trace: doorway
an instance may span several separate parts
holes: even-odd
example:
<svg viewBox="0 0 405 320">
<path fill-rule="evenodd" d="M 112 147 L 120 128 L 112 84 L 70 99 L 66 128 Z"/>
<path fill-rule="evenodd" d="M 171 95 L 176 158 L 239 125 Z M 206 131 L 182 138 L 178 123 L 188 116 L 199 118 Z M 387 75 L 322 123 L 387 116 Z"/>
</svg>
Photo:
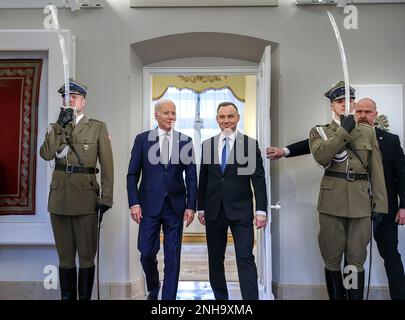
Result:
<svg viewBox="0 0 405 320">
<path fill-rule="evenodd" d="M 259 140 L 263 159 L 266 147 L 270 142 L 269 116 L 270 100 L 270 46 L 264 52 L 262 61 L 259 65 L 244 67 L 189 67 L 185 68 L 161 67 L 143 67 L 143 81 L 144 131 L 156 127 L 153 115 L 153 105 L 160 99 L 169 99 L 174 101 L 177 107 L 177 117 L 175 129 L 193 138 L 198 168 L 200 156 L 201 142 L 215 135 L 220 132 L 215 118 L 217 105 L 221 102 L 228 101 L 234 102 L 240 111 L 241 119 L 238 126 L 239 131 Z M 205 230 L 196 217 L 190 227 L 184 230 L 179 289 L 180 298 L 190 298 L 190 294 L 210 298 L 208 267 L 208 260 L 205 242 Z M 273 295 L 271 291 L 271 247 L 269 226 L 266 230 L 256 232 L 255 254 L 257 263 L 259 278 L 259 289 L 261 299 L 272 299 Z M 225 267 L 230 288 L 230 295 L 235 299 L 240 299 L 235 257 L 231 234 L 229 233 Z M 267 180 L 269 204 L 271 202 L 270 191 L 270 181 Z M 163 266 L 163 256 L 161 252 L 159 263 L 161 271 Z M 265 166 L 267 170 L 269 166 L 267 162 Z M 270 176 L 266 170 L 268 180 Z M 231 291 L 235 288 L 234 295 Z"/>
<path fill-rule="evenodd" d="M 219 103 L 226 101 L 234 103 L 238 108 L 240 116 L 238 131 L 256 139 L 256 76 L 251 74 L 235 75 L 228 74 L 224 75 L 194 75 L 174 74 L 170 75 L 164 74 L 153 74 L 151 79 L 152 91 L 152 107 L 158 100 L 169 99 L 176 104 L 177 117 L 175 125 L 176 130 L 192 138 L 196 157 L 198 176 L 201 153 L 201 143 L 205 140 L 219 134 L 220 130 L 216 121 L 216 109 Z M 183 243 L 205 243 L 205 229 L 200 223 L 192 223 L 184 232 Z M 150 111 L 149 116 L 150 127 L 145 130 L 155 128 L 157 124 L 154 118 L 154 113 Z"/>
<path fill-rule="evenodd" d="M 279 276 L 279 245 L 278 236 L 279 220 L 276 215 L 271 225 L 271 199 L 270 162 L 265 157 L 265 149 L 270 143 L 270 100 L 276 107 L 278 104 L 277 93 L 270 99 L 272 90 L 279 91 L 278 58 L 278 44 L 265 39 L 257 38 L 245 35 L 215 32 L 192 32 L 166 35 L 138 42 L 131 45 L 130 58 L 130 88 L 129 93 L 130 109 L 128 122 L 131 137 L 149 128 L 153 105 L 152 96 L 152 76 L 157 75 L 180 75 L 187 76 L 200 75 L 204 76 L 239 75 L 255 75 L 256 100 L 256 135 L 262 154 L 266 174 L 268 201 L 268 226 L 263 230 L 256 232 L 256 259 L 258 270 L 260 294 L 260 299 L 273 299 L 272 288 L 272 268 L 276 269 L 276 281 Z M 137 248 L 137 227 L 133 224 L 129 224 L 129 273 L 131 279 L 136 279 L 141 271 Z M 272 242 L 270 236 L 270 228 L 273 232 L 274 244 L 275 264 L 272 266 Z M 271 47 L 273 49 L 275 68 L 271 69 Z M 276 174 L 273 189 L 277 198 L 277 176 Z M 142 117 L 142 124 L 138 122 L 134 124 L 131 119 Z M 272 135 L 277 139 L 272 142 L 277 144 L 278 135 L 275 130 Z M 274 74 L 272 84 L 270 80 L 271 70 Z M 200 224 L 198 221 L 192 223 Z M 277 127 L 275 123 L 274 131 Z"/>
</svg>

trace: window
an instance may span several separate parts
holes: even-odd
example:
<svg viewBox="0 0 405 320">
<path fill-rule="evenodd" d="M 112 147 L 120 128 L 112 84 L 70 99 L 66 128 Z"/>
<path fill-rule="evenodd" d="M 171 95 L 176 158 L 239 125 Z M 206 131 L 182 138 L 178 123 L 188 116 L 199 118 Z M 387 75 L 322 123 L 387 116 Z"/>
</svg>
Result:
<svg viewBox="0 0 405 320">
<path fill-rule="evenodd" d="M 240 116 L 240 120 L 238 126 L 238 130 L 243 133 L 243 119 L 244 103 L 238 100 L 229 88 L 213 89 L 208 89 L 199 93 L 189 89 L 179 89 L 175 87 L 169 87 L 163 96 L 158 100 L 165 99 L 172 100 L 176 105 L 176 109 L 177 117 L 175 125 L 175 129 L 180 132 L 193 138 L 196 155 L 196 161 L 199 162 L 199 158 L 202 140 L 203 141 L 220 133 L 219 127 L 216 121 L 216 111 L 218 106 L 221 102 L 228 101 L 234 103 L 238 108 Z M 154 116 L 152 113 L 152 127 L 156 127 L 158 123 L 154 120 Z"/>
</svg>

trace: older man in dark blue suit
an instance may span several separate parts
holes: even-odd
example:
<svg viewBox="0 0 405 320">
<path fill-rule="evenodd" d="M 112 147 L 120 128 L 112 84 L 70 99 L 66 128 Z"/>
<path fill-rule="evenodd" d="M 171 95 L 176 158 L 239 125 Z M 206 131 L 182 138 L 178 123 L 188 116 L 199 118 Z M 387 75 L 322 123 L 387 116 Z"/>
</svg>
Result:
<svg viewBox="0 0 405 320">
<path fill-rule="evenodd" d="M 193 220 L 196 207 L 197 182 L 192 139 L 178 132 L 173 129 L 176 118 L 176 106 L 171 100 L 162 100 L 155 105 L 155 117 L 159 126 L 153 130 L 144 132 L 136 136 L 131 155 L 127 177 L 127 191 L 131 218 L 139 224 L 138 249 L 141 254 L 141 262 L 146 278 L 149 300 L 157 300 L 160 287 L 156 256 L 160 248 L 160 231 L 162 226 L 164 237 L 163 243 L 164 249 L 164 276 L 162 294 L 162 300 L 176 300 L 180 263 L 180 257 L 183 226 L 183 219 L 187 227 Z M 185 182 L 182 174 L 185 173 Z M 138 183 L 141 178 L 139 188 Z"/>
</svg>

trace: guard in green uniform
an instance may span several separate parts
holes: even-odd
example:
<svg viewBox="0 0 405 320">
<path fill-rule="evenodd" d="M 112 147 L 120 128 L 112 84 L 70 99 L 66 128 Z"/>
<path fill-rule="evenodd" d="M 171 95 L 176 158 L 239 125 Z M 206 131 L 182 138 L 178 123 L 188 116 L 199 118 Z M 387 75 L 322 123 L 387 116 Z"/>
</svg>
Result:
<svg viewBox="0 0 405 320">
<path fill-rule="evenodd" d="M 83 113 L 86 103 L 87 87 L 71 79 L 70 84 L 70 108 L 62 108 L 57 122 L 50 125 L 40 150 L 41 157 L 47 161 L 56 160 L 51 182 L 48 206 L 59 259 L 59 276 L 62 300 L 77 300 L 77 284 L 78 285 L 79 299 L 86 300 L 91 299 L 95 269 L 94 260 L 97 248 L 97 212 L 102 214 L 113 206 L 113 158 L 110 137 L 105 123 L 87 118 Z M 95 177 L 99 170 L 96 166 L 98 160 L 101 168 L 101 189 Z M 75 260 L 77 252 L 80 266 L 78 280 Z M 65 86 L 63 85 L 58 91 L 64 99 Z"/>
<path fill-rule="evenodd" d="M 320 230 L 318 238 L 321 254 L 325 264 L 325 275 L 329 298 L 333 300 L 363 300 L 364 284 L 364 265 L 367 255 L 367 248 L 371 235 L 371 218 L 377 223 L 388 210 L 387 197 L 381 157 L 375 131 L 372 127 L 364 124 L 356 124 L 353 115 L 344 115 L 345 107 L 345 87 L 344 82 L 340 82 L 324 94 L 330 99 L 333 113 L 332 123 L 312 128 L 310 132 L 310 148 L 315 161 L 325 169 L 324 175 L 321 181 L 318 203 Z M 341 266 L 343 255 L 346 263 L 349 267 L 351 277 L 354 282 L 357 275 L 357 282 L 351 284 L 350 288 L 344 286 L 342 277 Z M 352 108 L 354 105 L 354 89 L 350 87 L 350 93 Z"/>
</svg>

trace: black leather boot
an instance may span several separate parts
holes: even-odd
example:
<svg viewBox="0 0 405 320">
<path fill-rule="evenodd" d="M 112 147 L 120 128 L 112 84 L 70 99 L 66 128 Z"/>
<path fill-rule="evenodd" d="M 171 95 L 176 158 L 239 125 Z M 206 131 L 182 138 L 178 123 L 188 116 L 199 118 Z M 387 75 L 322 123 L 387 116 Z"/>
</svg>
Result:
<svg viewBox="0 0 405 320">
<path fill-rule="evenodd" d="M 77 273 L 76 268 L 65 268 L 59 267 L 59 276 L 61 295 L 61 300 L 77 300 Z"/>
<path fill-rule="evenodd" d="M 327 289 L 330 301 L 331 300 L 346 300 L 346 289 L 344 288 L 342 275 L 341 271 L 332 271 L 325 269 L 325 276 Z"/>
<path fill-rule="evenodd" d="M 365 276 L 365 272 L 363 271 L 357 273 L 357 277 L 358 281 L 357 285 L 357 289 L 350 289 L 346 292 L 348 292 L 348 300 L 363 300 L 364 288 Z"/>
<path fill-rule="evenodd" d="M 95 266 L 93 266 L 89 268 L 79 268 L 79 300 L 90 300 L 91 298 L 93 286 L 95 270 Z"/>
</svg>

